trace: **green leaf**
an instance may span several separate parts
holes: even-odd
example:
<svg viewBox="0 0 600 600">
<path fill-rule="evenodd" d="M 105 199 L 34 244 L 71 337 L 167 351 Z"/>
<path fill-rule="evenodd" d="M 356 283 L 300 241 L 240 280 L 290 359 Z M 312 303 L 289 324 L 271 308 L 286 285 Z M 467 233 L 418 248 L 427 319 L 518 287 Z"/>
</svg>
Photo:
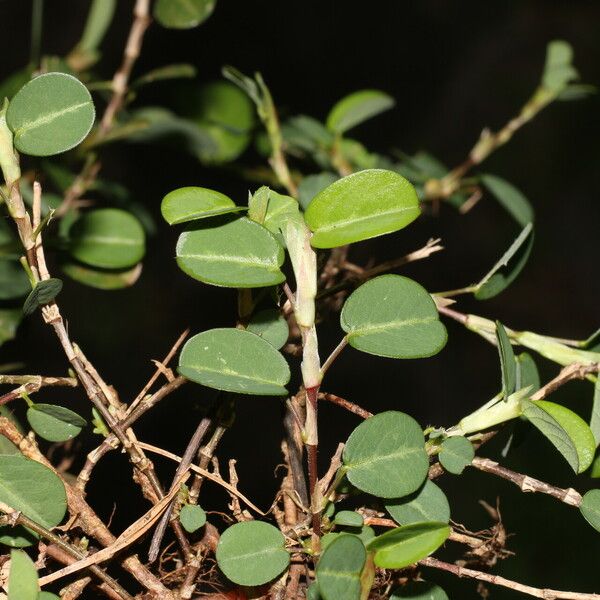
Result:
<svg viewBox="0 0 600 600">
<path fill-rule="evenodd" d="M 578 78 L 578 73 L 572 64 L 573 52 L 572 47 L 566 41 L 560 40 L 552 40 L 547 47 L 546 61 L 543 74 L 542 85 L 546 88 L 557 93 L 561 92 L 567 85 L 571 81 Z"/>
<path fill-rule="evenodd" d="M 134 285 L 140 277 L 142 270 L 142 263 L 139 263 L 130 269 L 118 270 L 94 269 L 78 263 L 77 262 L 61 262 L 61 269 L 72 279 L 78 282 L 93 288 L 104 290 L 113 290 L 122 289 Z"/>
<path fill-rule="evenodd" d="M 391 530 L 371 540 L 367 546 L 367 550 L 375 553 L 374 561 L 376 566 L 381 568 L 400 569 L 411 565 L 428 556 L 440 547 L 449 536 L 451 529 L 446 523 L 426 522 L 424 523 L 416 523 Z"/>
<path fill-rule="evenodd" d="M 90 211 L 85 213 L 73 224 L 69 230 L 70 243 L 69 250 L 72 256 L 84 264 L 105 269 L 123 269 L 133 266 L 143 258 L 145 251 L 145 234 L 140 222 L 128 212 L 119 209 L 109 208 L 103 208 Z"/>
<path fill-rule="evenodd" d="M 534 212 L 529 202 L 521 192 L 509 182 L 497 176 L 489 174 L 485 174 L 480 176 L 481 183 L 487 188 L 499 203 L 516 221 L 521 227 L 525 227 L 529 223 L 534 221 Z"/>
<path fill-rule="evenodd" d="M 21 321 L 22 315 L 21 309 L 4 309 L 0 308 L 0 345 L 7 341 L 11 340 L 15 337 L 17 328 Z"/>
<path fill-rule="evenodd" d="M 39 592 L 38 574 L 35 565 L 29 556 L 23 550 L 12 550 L 11 555 L 10 568 L 8 582 L 8 595 L 7 600 L 38 600 Z"/>
<path fill-rule="evenodd" d="M 21 512 L 32 520 L 45 527 L 51 529 L 60 523 L 65 515 L 67 503 L 64 486 L 59 477 L 50 469 L 39 463 L 21 456 L 0 455 L 0 501 Z M 14 547 L 26 546 L 32 544 L 32 536 L 25 528 L 2 527 L 0 531 L 0 542 Z M 36 482 L 33 487 L 30 482 Z"/>
<path fill-rule="evenodd" d="M 259 521 L 247 521 L 235 524 L 227 529 L 221 536 L 216 552 L 216 557 L 219 568 L 229 580 L 239 585 L 248 586 L 257 586 L 269 582 L 282 573 L 289 565 L 289 555 L 285 548 L 285 539 L 279 530 L 267 523 Z"/>
<path fill-rule="evenodd" d="M 33 430 L 42 438 L 52 442 L 63 442 L 76 437 L 87 424 L 85 420 L 76 413 L 66 408 L 60 406 L 45 404 L 34 404 L 27 410 L 27 418 Z"/>
<path fill-rule="evenodd" d="M 237 207 L 229 197 L 216 191 L 200 187 L 183 187 L 168 193 L 163 199 L 161 205 L 161 212 L 164 219 L 171 225 L 187 222 L 228 213 L 237 212 L 246 208 Z"/>
<path fill-rule="evenodd" d="M 211 16 L 216 4 L 216 0 L 157 0 L 154 9 L 154 17 L 163 27 L 178 29 L 187 29 L 195 27 L 199 25 Z"/>
<path fill-rule="evenodd" d="M 522 400 L 523 415 L 537 428 L 542 432 L 545 436 L 565 458 L 576 473 L 581 473 L 588 469 L 593 461 L 595 450 L 595 438 L 587 423 L 576 414 L 565 407 L 551 402 L 539 400 L 534 402 Z"/>
<path fill-rule="evenodd" d="M 345 97 L 336 103 L 328 115 L 326 122 L 328 129 L 338 134 L 342 134 L 359 124 L 385 111 L 390 109 L 395 105 L 395 101 L 392 97 L 385 93 L 377 90 L 362 90 L 353 93 Z"/>
<path fill-rule="evenodd" d="M 394 520 L 401 525 L 408 525 L 414 523 L 428 521 L 434 521 L 448 523 L 450 519 L 450 507 L 445 494 L 437 485 L 428 479 L 425 482 L 418 491 L 406 497 L 392 500 L 385 503 L 385 507 Z"/>
<path fill-rule="evenodd" d="M 108 29 L 113 18 L 116 7 L 116 0 L 94 0 L 92 3 L 81 40 L 78 44 L 78 49 L 87 52 L 95 53 L 102 41 Z"/>
<path fill-rule="evenodd" d="M 205 525 L 207 519 L 205 511 L 201 507 L 196 505 L 186 504 L 181 510 L 179 515 L 180 521 L 184 529 L 189 533 L 193 533 Z"/>
<path fill-rule="evenodd" d="M 194 336 L 187 341 L 182 350 L 179 363 L 179 372 L 190 380 L 212 388 L 238 393 L 262 395 L 283 395 L 287 393 L 285 386 L 289 381 L 290 375 L 288 364 L 282 355 L 267 341 L 254 334 L 244 330 L 232 328 L 211 329 Z"/>
<path fill-rule="evenodd" d="M 29 293 L 31 289 L 29 281 L 24 269 L 18 261 L 10 259 L 0 256 L 0 300 L 10 300 L 23 297 Z"/>
<path fill-rule="evenodd" d="M 600 490 L 591 490 L 583 495 L 583 500 L 579 509 L 587 522 L 597 531 L 600 531 Z"/>
<path fill-rule="evenodd" d="M 191 277 L 213 285 L 239 288 L 272 286 L 283 282 L 286 278 L 280 269 L 285 257 L 283 249 L 274 236 L 262 226 L 244 217 L 240 218 L 220 217 L 207 223 L 201 222 L 189 227 L 179 238 L 176 249 L 177 262 L 180 268 Z"/>
<path fill-rule="evenodd" d="M 10 104 L 6 116 L 8 125 L 14 134 L 14 145 L 19 152 L 36 156 L 48 156 L 64 152 L 79 144 L 88 134 L 94 122 L 95 111 L 91 96 L 86 87 L 73 76 L 62 73 L 46 73 L 31 80 L 15 95 Z"/>
<path fill-rule="evenodd" d="M 489 299 L 499 294 L 507 288 L 516 278 L 520 273 L 526 264 L 532 249 L 534 241 L 533 226 L 530 222 L 523 229 L 519 235 L 486 276 L 481 280 L 477 286 L 477 290 L 474 295 L 479 300 L 484 300 Z M 510 269 L 500 272 L 501 267 L 508 267 L 510 261 L 517 253 L 522 246 L 523 249 Z"/>
<path fill-rule="evenodd" d="M 590 472 L 590 477 L 593 478 L 600 478 L 600 454 L 598 454 L 595 459 L 592 465 Z"/>
<path fill-rule="evenodd" d="M 321 597 L 325 600 L 361 600 L 361 574 L 366 561 L 366 551 L 362 541 L 355 536 L 349 535 L 341 535 L 327 546 L 316 567 L 316 577 Z"/>
<path fill-rule="evenodd" d="M 341 525 L 337 527 L 338 531 L 325 534 L 321 539 L 321 548 L 323 552 L 331 542 L 343 535 L 351 535 L 355 536 L 365 544 L 376 536 L 372 527 L 363 525 L 362 527 L 357 527 L 341 526 Z"/>
<path fill-rule="evenodd" d="M 312 245 L 317 248 L 332 248 L 390 233 L 403 228 L 416 219 L 420 212 L 417 195 L 412 185 L 402 176 L 394 172 L 380 169 L 369 169 L 352 174 L 333 183 L 316 195 L 310 203 L 305 214 L 306 223 L 313 232 Z"/>
<path fill-rule="evenodd" d="M 194 78 L 197 73 L 196 67 L 190 64 L 185 63 L 168 65 L 154 69 L 146 73 L 134 81 L 130 87 L 133 89 L 138 89 L 139 87 L 159 81 L 184 78 Z"/>
<path fill-rule="evenodd" d="M 396 588 L 390 597 L 390 600 L 400 600 L 404 599 L 417 600 L 449 600 L 448 596 L 442 588 L 435 584 L 423 581 L 411 581 L 400 588 Z"/>
<path fill-rule="evenodd" d="M 396 498 L 405 496 L 417 490 L 424 481 L 427 475 L 429 462 L 425 451 L 423 433 L 418 423 L 410 416 L 398 411 L 387 411 L 369 418 L 359 425 L 351 434 L 344 449 L 343 458 L 348 480 L 357 488 L 370 494 L 384 498 Z"/>
<path fill-rule="evenodd" d="M 590 427 L 593 433 L 596 443 L 596 447 L 600 446 L 600 377 L 597 377 L 594 389 L 593 403 L 592 408 L 592 413 L 590 421 Z"/>
<path fill-rule="evenodd" d="M 45 591 L 40 591 L 39 596 L 38 595 L 37 600 L 61 600 L 60 597 L 52 593 Z"/>
<path fill-rule="evenodd" d="M 274 347 L 279 349 L 284 346 L 288 339 L 289 335 L 289 327 L 287 321 L 278 309 L 266 309 L 253 314 L 246 329 L 267 341 Z"/>
<path fill-rule="evenodd" d="M 501 367 L 502 379 L 502 390 L 505 401 L 514 392 L 516 387 L 517 369 L 515 357 L 510 340 L 503 325 L 498 321 L 496 321 L 496 338 Z"/>
<path fill-rule="evenodd" d="M 390 274 L 377 277 L 365 283 L 355 290 L 345 302 L 340 318 L 341 327 L 346 332 L 349 344 L 358 350 L 380 356 L 405 359 L 426 357 L 434 355 L 444 347 L 447 337 L 445 326 L 440 322 L 438 312 L 434 302 L 428 292 L 417 283 L 403 276 Z"/>
<path fill-rule="evenodd" d="M 293 219 L 298 219 L 300 216 L 298 202 L 293 198 L 289 196 L 280 194 L 271 190 L 269 192 L 266 214 L 265 212 L 263 225 L 277 237 L 283 245 L 283 238 L 280 233 L 285 227 L 288 220 Z"/>
<path fill-rule="evenodd" d="M 540 379 L 538 370 L 535 362 L 531 355 L 525 352 L 524 352 L 515 357 L 517 367 L 516 376 L 516 389 L 519 390 L 526 388 L 530 388 L 530 394 L 535 393 L 540 387 Z"/>
<path fill-rule="evenodd" d="M 306 210 L 314 197 L 330 185 L 339 179 L 337 175 L 328 172 L 324 172 L 319 174 L 307 176 L 303 178 L 298 187 L 298 197 L 299 203 L 303 210 Z"/>
<path fill-rule="evenodd" d="M 443 467 L 449 472 L 458 475 L 462 474 L 465 467 L 470 465 L 475 455 L 472 443 L 464 437 L 460 436 L 453 436 L 446 439 L 442 444 L 439 453 L 439 460 Z"/>
<path fill-rule="evenodd" d="M 354 511 L 344 510 L 336 513 L 333 522 L 337 525 L 342 526 L 362 528 L 364 521 L 362 515 Z"/>
<path fill-rule="evenodd" d="M 38 282 L 26 299 L 23 306 L 23 314 L 27 316 L 33 313 L 39 307 L 41 307 L 53 301 L 63 288 L 63 282 L 57 278 L 50 278 Z"/>
</svg>

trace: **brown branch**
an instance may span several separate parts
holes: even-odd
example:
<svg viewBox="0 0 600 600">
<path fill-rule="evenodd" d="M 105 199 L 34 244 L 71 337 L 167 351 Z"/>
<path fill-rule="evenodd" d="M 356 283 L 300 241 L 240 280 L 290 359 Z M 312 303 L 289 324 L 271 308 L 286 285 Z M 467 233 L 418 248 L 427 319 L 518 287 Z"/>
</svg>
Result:
<svg viewBox="0 0 600 600">
<path fill-rule="evenodd" d="M 554 486 L 520 473 L 508 469 L 489 459 L 485 458 L 475 457 L 470 465 L 482 471 L 495 475 L 513 483 L 524 492 L 535 492 L 549 495 L 571 506 L 580 507 L 582 500 L 582 496 L 575 490 L 571 488 L 564 489 Z"/>
<path fill-rule="evenodd" d="M 541 388 L 530 397 L 531 401 L 541 400 L 545 398 L 569 381 L 576 379 L 585 379 L 587 375 L 594 373 L 598 373 L 600 369 L 600 362 L 594 363 L 573 363 L 563 368 L 557 376 Z"/>
<path fill-rule="evenodd" d="M 340 406 L 345 409 L 355 414 L 364 419 L 368 419 L 374 415 L 370 412 L 356 404 L 350 401 L 340 397 L 334 394 L 328 393 L 319 393 L 319 400 L 324 400 Z"/>
<path fill-rule="evenodd" d="M 581 593 L 537 588 L 504 578 L 504 577 L 475 570 L 444 562 L 434 558 L 430 557 L 420 560 L 419 564 L 426 567 L 434 568 L 448 572 L 460 577 L 470 578 L 510 589 L 536 598 L 540 598 L 546 600 L 600 600 L 600 594 L 590 593 Z"/>
</svg>

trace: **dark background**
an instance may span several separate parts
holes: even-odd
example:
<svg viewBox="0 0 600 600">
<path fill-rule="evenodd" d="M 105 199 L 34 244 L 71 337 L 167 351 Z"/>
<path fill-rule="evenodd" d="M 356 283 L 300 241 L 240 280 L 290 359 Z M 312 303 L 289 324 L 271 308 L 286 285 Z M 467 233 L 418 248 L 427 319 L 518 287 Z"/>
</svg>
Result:
<svg viewBox="0 0 600 600">
<path fill-rule="evenodd" d="M 585 83 L 600 84 L 600 3 L 589 1 L 510 1 L 462 2 L 373 0 L 369 3 L 328 0 L 298 2 L 221 0 L 212 18 L 198 29 L 179 33 L 151 25 L 135 73 L 178 61 L 196 64 L 200 81 L 218 79 L 221 65 L 231 64 L 246 72 L 261 71 L 284 115 L 301 112 L 323 119 L 334 102 L 353 90 L 372 87 L 386 90 L 399 101 L 396 108 L 352 133 L 370 148 L 384 152 L 396 147 L 411 153 L 424 148 L 452 167 L 463 160 L 485 125 L 497 129 L 516 113 L 539 82 L 547 41 L 564 37 L 575 48 L 575 62 Z M 509 290 L 485 304 L 462 298 L 458 309 L 498 319 L 512 327 L 572 338 L 586 338 L 599 324 L 598 256 L 600 125 L 598 95 L 583 101 L 553 104 L 485 164 L 483 170 L 504 176 L 523 190 L 536 209 L 537 240 L 527 268 Z M 200 330 L 234 323 L 236 292 L 204 286 L 180 273 L 173 258 L 177 232 L 161 225 L 159 203 L 166 191 L 185 185 L 213 186 L 243 204 L 250 184 L 223 171 L 207 170 L 182 152 L 137 146 L 115 146 L 103 155 L 103 176 L 127 184 L 158 220 L 159 234 L 150 244 L 142 278 L 131 290 L 99 292 L 67 281 L 60 300 L 72 336 L 126 401 L 133 398 L 154 369 L 149 359 L 162 357 L 183 329 Z M 346 350 L 325 380 L 323 389 L 354 400 L 375 413 L 387 409 L 405 410 L 424 424 L 451 425 L 499 391 L 499 369 L 496 349 L 450 322 L 448 346 L 436 357 L 417 361 L 392 361 Z M 597 564 L 600 536 L 572 509 L 545 497 L 521 494 L 516 488 L 481 473 L 469 472 L 459 479 L 446 476 L 439 481 L 451 500 L 453 519 L 476 531 L 491 524 L 476 500 L 499 501 L 512 548 L 519 554 L 497 566 L 497 572 L 532 585 L 600 592 Z M 517 234 L 513 223 L 488 197 L 464 217 L 445 207 L 439 217 L 426 216 L 399 234 L 357 245 L 355 260 L 384 260 L 418 248 L 430 237 L 441 237 L 447 250 L 401 271 L 434 291 L 459 287 L 480 279 Z M 236 423 L 218 449 L 221 465 L 236 456 L 243 492 L 266 509 L 278 484 L 273 474 L 279 459 L 281 405 L 275 399 L 239 398 Z M 136 429 L 140 438 L 180 454 L 213 392 L 189 384 L 144 418 Z M 146 508 L 132 482 L 124 456 L 115 453 L 102 462 L 89 489 L 89 499 L 106 518 L 116 505 L 112 528 L 117 533 Z M 23 323 L 18 340 L 0 349 L 0 363 L 22 361 L 27 372 L 62 375 L 66 368 L 55 339 L 36 317 Z M 561 486 L 573 486 L 582 492 L 593 485 L 586 474 L 575 478 L 550 444 L 534 432 L 503 462 Z M 25 64 L 28 58 L 30 6 L 21 0 L 0 0 L 0 22 L 4 31 L 0 79 Z M 61 0 L 47 3 L 43 47 L 45 54 L 65 54 L 78 39 L 89 2 Z M 334 406 L 324 406 L 320 413 L 323 470 L 337 442 L 343 441 L 359 421 Z M 97 70 L 108 80 L 118 65 L 130 21 L 131 2 L 122 0 Z M 588 417 L 593 393 L 589 383 L 573 383 L 557 397 Z M 478 598 L 474 583 L 427 571 L 426 576 L 443 584 L 454 600 Z M 320 338 L 324 358 L 342 337 L 336 322 L 323 326 Z M 78 391 L 39 393 L 45 401 L 63 401 L 87 411 Z M 225 497 L 207 484 L 202 503 L 207 510 L 220 510 Z M 168 84 L 140 96 L 139 103 L 169 102 Z M 557 367 L 538 360 L 545 380 L 555 375 Z M 491 587 L 491 598 L 514 598 L 517 594 Z M 159 460 L 157 464 L 166 483 L 174 467 Z M 81 437 L 82 450 L 89 451 L 98 438 Z M 484 451 L 495 457 L 505 437 Z M 259 158 L 249 153 L 247 164 L 257 164 Z"/>
</svg>

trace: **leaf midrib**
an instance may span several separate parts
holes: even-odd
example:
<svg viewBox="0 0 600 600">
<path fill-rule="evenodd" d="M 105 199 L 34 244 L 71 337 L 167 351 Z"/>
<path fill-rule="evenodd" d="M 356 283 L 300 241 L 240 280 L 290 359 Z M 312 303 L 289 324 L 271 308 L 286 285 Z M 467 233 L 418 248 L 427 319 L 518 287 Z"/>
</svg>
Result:
<svg viewBox="0 0 600 600">
<path fill-rule="evenodd" d="M 26 122 L 16 129 L 14 133 L 15 139 L 18 139 L 31 130 L 46 125 L 59 118 L 67 114 L 77 111 L 82 108 L 91 104 L 91 100 L 87 100 L 81 103 L 64 108 L 60 110 L 49 113 L 31 121 Z"/>
</svg>

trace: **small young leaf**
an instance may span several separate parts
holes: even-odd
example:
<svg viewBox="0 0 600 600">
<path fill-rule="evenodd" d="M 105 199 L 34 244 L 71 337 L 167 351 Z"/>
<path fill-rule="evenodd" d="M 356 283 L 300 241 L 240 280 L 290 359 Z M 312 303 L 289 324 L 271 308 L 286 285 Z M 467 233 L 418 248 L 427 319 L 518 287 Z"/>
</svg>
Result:
<svg viewBox="0 0 600 600">
<path fill-rule="evenodd" d="M 289 327 L 287 321 L 278 309 L 266 309 L 253 314 L 246 329 L 267 341 L 278 350 L 285 345 L 289 336 Z"/>
<path fill-rule="evenodd" d="M 195 27 L 199 25 L 211 16 L 216 4 L 216 0 L 157 0 L 154 9 L 154 17 L 164 27 L 176 29 L 187 29 Z"/>
<path fill-rule="evenodd" d="M 517 372 L 516 373 L 516 389 L 519 390 L 526 388 L 530 388 L 530 394 L 535 393 L 540 387 L 540 379 L 538 370 L 535 362 L 531 355 L 525 352 L 523 352 L 516 357 Z"/>
<path fill-rule="evenodd" d="M 472 443 L 464 437 L 460 436 L 451 436 L 442 443 L 439 454 L 439 460 L 443 467 L 449 472 L 458 475 L 462 474 L 463 470 L 471 463 L 475 455 Z"/>
<path fill-rule="evenodd" d="M 290 378 L 289 367 L 283 356 L 267 341 L 248 331 L 232 328 L 209 330 L 194 336 L 187 341 L 182 350 L 179 363 L 179 372 L 190 380 L 212 388 L 244 394 L 271 395 L 281 396 L 287 393 L 285 386 Z"/>
<path fill-rule="evenodd" d="M 436 354 L 444 347 L 447 337 L 445 326 L 440 322 L 438 312 L 433 300 L 426 290 L 417 283 L 405 277 L 391 274 L 377 277 L 365 283 L 352 293 L 344 305 L 340 318 L 341 327 L 346 332 L 349 344 L 358 350 L 376 355 L 402 359 L 427 357 Z"/>
<path fill-rule="evenodd" d="M 395 105 L 394 99 L 386 93 L 376 90 L 362 90 L 353 93 L 345 97 L 336 103 L 330 112 L 327 118 L 327 128 L 337 134 L 342 134 L 363 122 L 391 108 Z"/>
<path fill-rule="evenodd" d="M 391 171 L 376 169 L 369 169 L 352 174 L 333 183 L 316 195 L 310 203 L 305 213 L 306 223 L 313 232 L 312 245 L 317 248 L 331 248 L 387 234 L 403 228 L 417 218 L 420 212 L 418 200 L 415 190 L 410 182 L 400 175 Z"/>
<path fill-rule="evenodd" d="M 600 489 L 589 490 L 584 496 L 580 508 L 581 513 L 591 526 L 600 532 Z"/>
<path fill-rule="evenodd" d="M 52 470 L 37 462 L 21 456 L 1 455 L 0 460 L 0 500 L 45 527 L 51 529 L 60 523 L 65 515 L 67 503 L 64 485 L 60 479 Z M 8 526 L 0 528 L 0 543 L 16 547 L 28 546 L 32 543 L 32 534 L 22 527 L 13 528 Z M 36 482 L 33 487 L 30 482 Z"/>
<path fill-rule="evenodd" d="M 136 283 L 142 272 L 142 263 L 139 263 L 132 268 L 128 269 L 120 270 L 94 269 L 75 262 L 65 261 L 61 263 L 61 267 L 65 274 L 75 281 L 90 287 L 103 290 L 117 290 L 132 286 Z"/>
<path fill-rule="evenodd" d="M 333 522 L 337 525 L 342 526 L 362 528 L 364 521 L 362 515 L 354 511 L 344 510 L 336 513 Z"/>
<path fill-rule="evenodd" d="M 423 433 L 418 423 L 410 416 L 398 411 L 387 411 L 371 417 L 359 425 L 351 434 L 344 449 L 343 458 L 348 480 L 357 488 L 370 494 L 384 498 L 396 498 L 405 496 L 417 490 L 426 478 L 429 462 L 425 451 Z"/>
<path fill-rule="evenodd" d="M 178 265 L 189 276 L 209 284 L 228 287 L 263 287 L 276 285 L 284 281 L 285 277 L 280 269 L 285 257 L 283 249 L 274 236 L 264 227 L 244 217 L 236 218 L 221 217 L 205 223 L 200 222 L 188 227 L 188 230 L 181 234 L 178 241 L 176 251 Z"/>
<path fill-rule="evenodd" d="M 61 280 L 57 278 L 49 278 L 49 279 L 38 282 L 26 299 L 23 306 L 23 314 L 27 316 L 33 313 L 37 308 L 45 305 L 55 299 L 62 289 L 63 284 Z"/>
<path fill-rule="evenodd" d="M 597 377 L 594 389 L 594 392 L 592 408 L 592 413 L 590 421 L 590 427 L 593 433 L 597 447 L 600 446 L 600 377 Z"/>
<path fill-rule="evenodd" d="M 8 582 L 8 593 L 7 600 L 38 600 L 39 592 L 38 574 L 35 565 L 29 556 L 23 550 L 12 550 L 11 555 L 10 568 Z"/>
<path fill-rule="evenodd" d="M 427 479 L 418 491 L 408 496 L 390 501 L 385 502 L 385 507 L 395 521 L 401 525 L 408 525 L 414 523 L 428 521 L 434 521 L 448 523 L 450 519 L 450 507 L 445 494 L 435 483 Z"/>
<path fill-rule="evenodd" d="M 341 535 L 329 544 L 323 553 L 317 565 L 316 572 L 316 577 L 321 597 L 325 600 L 361 600 L 361 574 L 366 561 L 366 551 L 362 541 L 355 536 L 349 535 Z"/>
<path fill-rule="evenodd" d="M 534 402 L 522 400 L 523 414 L 534 426 L 540 430 L 564 457 L 576 473 L 581 473 L 588 469 L 593 461 L 595 450 L 595 438 L 587 423 L 576 414 L 563 406 L 551 402 L 539 400 Z"/>
<path fill-rule="evenodd" d="M 300 216 L 298 202 L 290 196 L 280 194 L 271 190 L 268 198 L 267 209 L 264 218 L 263 225 L 270 231 L 283 243 L 283 239 L 281 235 L 281 230 L 285 228 L 287 221 L 291 219 L 298 219 Z"/>
<path fill-rule="evenodd" d="M 244 210 L 244 207 L 237 207 L 231 199 L 222 193 L 202 187 L 183 187 L 168 193 L 163 199 L 161 205 L 161 212 L 164 219 L 171 225 Z"/>
<path fill-rule="evenodd" d="M 403 586 L 394 590 L 389 600 L 401 600 L 405 599 L 410 600 L 449 600 L 448 596 L 442 588 L 435 584 L 423 581 L 411 581 Z"/>
<path fill-rule="evenodd" d="M 502 379 L 502 390 L 505 401 L 515 391 L 517 370 L 516 361 L 510 340 L 503 325 L 498 321 L 496 321 L 496 337 L 501 367 Z"/>
<path fill-rule="evenodd" d="M 187 504 L 182 507 L 179 515 L 180 521 L 184 529 L 189 533 L 193 533 L 205 525 L 207 519 L 205 511 L 201 507 L 196 505 Z"/>
<path fill-rule="evenodd" d="M 546 88 L 556 93 L 561 92 L 567 85 L 571 81 L 578 78 L 578 74 L 576 70 L 572 65 L 573 51 L 569 43 L 562 40 L 552 40 L 547 47 L 546 61 L 543 74 L 542 85 Z"/>
<path fill-rule="evenodd" d="M 339 525 L 336 532 L 330 532 L 324 535 L 321 539 L 321 548 L 323 552 L 331 542 L 343 535 L 353 535 L 362 541 L 366 545 L 369 541 L 375 537 L 375 533 L 372 527 L 363 525 L 362 527 L 355 527 L 343 526 Z"/>
<path fill-rule="evenodd" d="M 328 172 L 324 172 L 319 174 L 307 176 L 303 178 L 298 187 L 298 197 L 299 203 L 303 210 L 306 210 L 313 198 L 327 187 L 339 179 L 337 175 Z"/>
<path fill-rule="evenodd" d="M 217 564 L 227 578 L 238 585 L 249 586 L 257 586 L 269 582 L 282 573 L 289 565 L 289 555 L 285 548 L 285 539 L 279 530 L 267 523 L 259 521 L 247 521 L 235 524 L 227 529 L 221 536 L 216 552 Z"/>
<path fill-rule="evenodd" d="M 145 251 L 145 234 L 140 222 L 128 212 L 119 209 L 109 208 L 103 208 L 90 211 L 83 214 L 69 229 L 69 236 L 70 240 L 69 251 L 74 258 L 88 265 L 105 269 L 123 269 L 133 266 L 143 258 Z"/>
<path fill-rule="evenodd" d="M 14 134 L 14 144 L 19 152 L 36 156 L 48 156 L 64 152 L 79 144 L 88 134 L 94 122 L 95 111 L 91 96 L 86 87 L 73 76 L 63 73 L 46 73 L 31 80 L 15 95 L 10 104 L 6 116 L 8 125 Z"/>
<path fill-rule="evenodd" d="M 529 223 L 534 221 L 534 212 L 529 202 L 521 192 L 509 182 L 497 176 L 489 174 L 480 175 L 480 179 L 483 184 L 503 207 L 516 221 L 521 227 L 525 227 Z"/>
<path fill-rule="evenodd" d="M 168 65 L 154 69 L 146 73 L 134 81 L 129 88 L 133 89 L 137 89 L 143 86 L 159 81 L 186 78 L 194 78 L 197 73 L 197 69 L 193 65 L 186 63 Z"/>
<path fill-rule="evenodd" d="M 91 5 L 90 9 L 82 37 L 77 46 L 76 50 L 83 53 L 95 55 L 100 45 L 113 18 L 116 7 L 117 0 L 94 0 Z"/>
<path fill-rule="evenodd" d="M 46 440 L 53 442 L 63 442 L 76 437 L 87 424 L 85 420 L 76 413 L 66 408 L 60 406 L 45 404 L 34 404 L 27 410 L 27 419 L 33 430 L 41 437 Z"/>
<path fill-rule="evenodd" d="M 477 285 L 477 290 L 474 295 L 476 299 L 483 300 L 489 299 L 499 294 L 511 284 L 521 272 L 527 262 L 533 246 L 534 238 L 532 224 L 528 223 L 523 229 L 519 235 L 500 259 Z M 510 269 L 503 272 L 498 271 L 503 267 L 506 267 L 522 246 L 524 247 L 517 260 Z"/>
<path fill-rule="evenodd" d="M 367 550 L 375 553 L 374 561 L 376 566 L 381 568 L 400 569 L 415 563 L 428 556 L 443 544 L 450 534 L 450 528 L 446 523 L 426 522 L 424 523 L 416 523 L 391 530 L 375 538 L 368 543 Z"/>
</svg>

